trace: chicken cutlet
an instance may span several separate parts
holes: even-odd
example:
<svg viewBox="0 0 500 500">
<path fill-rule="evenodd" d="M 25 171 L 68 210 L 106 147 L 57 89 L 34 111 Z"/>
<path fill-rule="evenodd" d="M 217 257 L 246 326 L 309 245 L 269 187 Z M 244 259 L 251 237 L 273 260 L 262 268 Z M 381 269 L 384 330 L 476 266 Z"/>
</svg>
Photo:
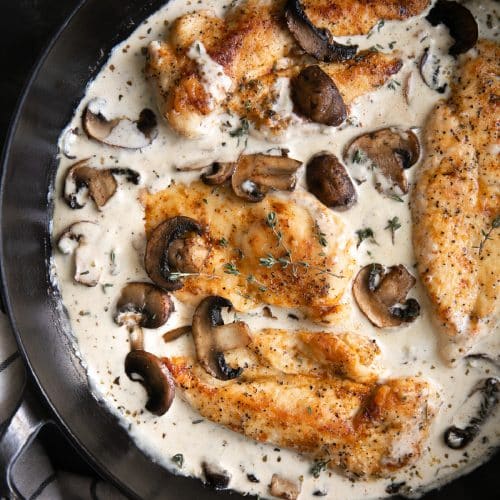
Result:
<svg viewBox="0 0 500 500">
<path fill-rule="evenodd" d="M 302 309 L 312 320 L 324 320 L 341 315 L 348 307 L 342 300 L 353 274 L 354 261 L 353 256 L 354 241 L 352 235 L 340 217 L 324 206 L 307 192 L 293 192 L 288 199 L 276 195 L 268 195 L 259 203 L 242 203 L 226 185 L 215 188 L 196 182 L 189 185 L 177 184 L 155 194 L 144 193 L 142 201 L 145 207 L 146 234 L 149 238 L 153 229 L 166 220 L 180 215 L 192 218 L 207 228 L 210 250 L 209 255 L 198 274 L 185 277 L 184 286 L 174 293 L 179 300 L 195 305 L 208 295 L 222 295 L 230 299 L 237 311 L 248 311 L 261 303 Z"/>
<path fill-rule="evenodd" d="M 413 226 L 413 242 L 420 274 L 434 308 L 436 319 L 442 331 L 442 353 L 450 363 L 464 356 L 475 344 L 481 331 L 494 333 L 499 317 L 500 241 L 498 231 L 500 224 L 500 171 L 498 159 L 499 146 L 500 50 L 498 45 L 489 41 L 479 41 L 475 50 L 462 60 L 448 100 L 440 102 L 432 112 L 424 133 L 426 155 L 417 179 L 412 202 Z"/>
<path fill-rule="evenodd" d="M 185 400 L 204 417 L 256 440 L 295 450 L 344 470 L 349 475 L 359 477 L 384 476 L 414 462 L 420 457 L 436 407 L 436 391 L 425 381 L 414 378 L 400 378 L 377 383 L 372 376 L 366 377 L 365 369 L 370 369 L 379 348 L 369 340 L 354 334 L 343 334 L 340 339 L 330 333 L 293 332 L 282 330 L 266 330 L 252 335 L 252 342 L 246 347 L 226 353 L 226 361 L 232 366 L 245 366 L 239 378 L 229 381 L 221 381 L 210 376 L 193 357 L 174 357 L 166 361 Z M 344 374 L 351 379 L 340 378 L 337 368 L 341 365 L 345 367 Z M 300 354 L 291 355 L 290 346 L 293 352 L 298 349 Z M 366 383 L 354 382 L 358 377 Z M 359 377 L 359 367 L 364 367 Z"/>
<path fill-rule="evenodd" d="M 208 11 L 199 11 L 181 16 L 173 25 L 166 41 L 151 43 L 148 50 L 147 74 L 153 82 L 157 92 L 160 111 L 175 132 L 188 137 L 198 137 L 208 133 L 210 122 L 206 119 L 218 111 L 228 110 L 250 120 L 258 128 L 265 127 L 279 135 L 290 122 L 290 116 L 282 116 L 276 110 L 280 96 L 280 81 L 296 74 L 314 61 L 300 52 L 286 25 L 284 18 L 284 1 L 244 0 L 229 10 L 223 20 Z M 328 25 L 333 35 L 365 33 L 380 19 L 405 19 L 422 11 L 429 1 L 417 0 L 403 2 L 361 1 L 351 2 L 329 2 L 327 8 L 311 6 L 309 1 L 306 6 L 315 22 Z M 402 62 L 396 54 L 374 54 L 364 53 L 345 63 L 322 63 L 322 69 L 334 80 L 347 105 L 360 96 L 377 88 L 401 68 Z M 248 103 L 255 109 L 251 114 Z"/>
</svg>

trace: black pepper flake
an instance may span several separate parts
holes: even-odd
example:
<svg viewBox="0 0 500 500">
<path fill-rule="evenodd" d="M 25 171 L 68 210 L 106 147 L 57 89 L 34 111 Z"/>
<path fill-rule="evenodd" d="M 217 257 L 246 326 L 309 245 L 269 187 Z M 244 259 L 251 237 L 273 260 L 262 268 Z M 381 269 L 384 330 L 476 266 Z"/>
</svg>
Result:
<svg viewBox="0 0 500 500">
<path fill-rule="evenodd" d="M 255 483 L 260 483 L 260 480 L 253 474 L 247 474 L 247 478 L 250 482 Z"/>
</svg>

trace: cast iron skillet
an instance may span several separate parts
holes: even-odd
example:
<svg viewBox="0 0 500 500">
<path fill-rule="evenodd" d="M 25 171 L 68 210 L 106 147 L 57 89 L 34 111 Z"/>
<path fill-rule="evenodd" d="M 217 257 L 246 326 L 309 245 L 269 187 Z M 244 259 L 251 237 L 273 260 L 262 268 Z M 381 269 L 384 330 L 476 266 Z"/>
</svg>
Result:
<svg viewBox="0 0 500 500">
<path fill-rule="evenodd" d="M 26 363 L 53 414 L 41 417 L 34 412 L 29 397 L 25 399 L 13 421 L 17 428 L 25 427 L 28 442 L 47 418 L 56 422 L 76 444 L 92 464 L 130 496 L 147 499 L 193 499 L 230 498 L 229 492 L 217 493 L 203 487 L 199 481 L 172 475 L 144 455 L 135 445 L 109 412 L 93 397 L 88 387 L 85 373 L 71 347 L 69 322 L 60 302 L 57 291 L 50 282 L 47 263 L 51 254 L 50 221 L 52 206 L 47 200 L 48 187 L 54 183 L 58 135 L 71 118 L 74 109 L 84 94 L 86 83 L 97 74 L 115 44 L 127 37 L 140 22 L 166 2 L 161 0 L 88 0 L 82 2 L 59 32 L 38 64 L 22 98 L 6 144 L 2 177 L 0 215 L 0 254 L 4 301 Z M 468 476 L 460 478 L 438 492 L 429 493 L 426 498 L 452 498 L 458 500 L 480 494 L 483 499 L 495 497 L 499 455 L 489 463 Z M 2 444 L 14 457 L 26 442 L 15 442 L 20 433 L 7 430 Z M 9 472 L 10 463 L 0 463 L 0 473 Z M 3 484 L 0 480 L 0 488 L 12 487 L 11 483 Z"/>
</svg>

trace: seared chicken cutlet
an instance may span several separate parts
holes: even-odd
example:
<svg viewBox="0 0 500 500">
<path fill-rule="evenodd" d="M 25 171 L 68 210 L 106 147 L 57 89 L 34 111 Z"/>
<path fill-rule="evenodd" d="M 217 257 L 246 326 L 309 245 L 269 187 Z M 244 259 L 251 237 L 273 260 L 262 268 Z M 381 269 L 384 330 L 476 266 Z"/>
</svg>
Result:
<svg viewBox="0 0 500 500">
<path fill-rule="evenodd" d="M 175 185 L 156 194 L 147 194 L 142 198 L 145 206 L 147 237 L 161 223 L 170 218 L 183 215 L 194 219 L 206 228 L 210 253 L 199 273 L 186 277 L 182 288 L 174 293 L 181 300 L 195 305 L 208 295 L 222 295 L 231 300 L 237 311 L 247 311 L 262 303 L 303 309 L 313 320 L 325 319 L 342 310 L 342 298 L 352 276 L 354 260 L 351 254 L 354 243 L 351 233 L 339 217 L 307 193 L 292 193 L 288 199 L 269 195 L 259 203 L 242 203 L 227 186 L 220 186 L 215 189 L 198 182 L 188 185 Z M 325 234 L 326 246 L 320 243 L 319 231 Z"/>
<path fill-rule="evenodd" d="M 453 361 L 465 355 L 474 344 L 482 331 L 494 332 L 499 319 L 500 241 L 499 237 L 500 215 L 500 172 L 498 154 L 500 146 L 498 136 L 499 127 L 500 65 L 500 50 L 498 45 L 489 41 L 479 41 L 476 50 L 463 60 L 449 99 L 436 106 L 425 129 L 426 157 L 421 169 L 413 195 L 412 205 L 414 228 L 413 241 L 420 274 L 433 304 L 437 320 L 442 329 L 443 353 L 447 360 Z"/>
<path fill-rule="evenodd" d="M 290 116 L 282 115 L 276 111 L 276 103 L 285 96 L 289 99 L 289 90 L 281 84 L 281 79 L 288 79 L 307 66 L 314 64 L 315 60 L 302 54 L 286 25 L 284 13 L 285 1 L 243 0 L 229 10 L 224 19 L 216 17 L 209 11 L 200 11 L 185 15 L 176 20 L 165 42 L 150 43 L 147 72 L 158 92 L 160 112 L 176 132 L 189 137 L 197 137 L 208 133 L 210 126 L 206 118 L 220 110 L 227 109 L 251 120 L 257 128 L 266 127 L 276 133 L 281 133 L 291 120 Z M 317 8 L 306 3 L 306 10 L 311 10 L 311 16 L 319 25 L 327 24 L 333 35 L 365 33 L 380 19 L 405 19 L 423 10 L 429 1 L 419 0 L 386 3 L 380 0 L 367 2 L 358 0 L 353 2 L 337 1 Z M 401 68 L 401 60 L 395 55 L 363 53 L 346 63 L 322 63 L 322 69 L 333 79 L 347 105 L 357 97 L 377 88 Z M 249 107 L 256 108 L 249 114 Z"/>
<path fill-rule="evenodd" d="M 400 378 L 377 384 L 372 377 L 361 376 L 367 383 L 340 378 L 335 366 L 345 365 L 349 379 L 357 379 L 355 365 L 369 369 L 379 348 L 367 339 L 353 334 L 343 334 L 340 341 L 334 334 L 326 333 L 289 332 L 282 330 L 268 330 L 252 335 L 252 341 L 248 346 L 225 354 L 229 365 L 246 367 L 238 378 L 230 381 L 220 381 L 209 375 L 193 358 L 181 357 L 168 359 L 168 365 L 185 400 L 203 416 L 251 438 L 308 454 L 314 459 L 328 461 L 329 467 L 339 467 L 352 476 L 384 476 L 416 461 L 421 454 L 435 410 L 435 392 L 427 382 L 413 378 Z M 302 352 L 290 362 L 290 346 L 294 346 Z M 318 341 L 328 354 L 319 358 Z"/>
</svg>

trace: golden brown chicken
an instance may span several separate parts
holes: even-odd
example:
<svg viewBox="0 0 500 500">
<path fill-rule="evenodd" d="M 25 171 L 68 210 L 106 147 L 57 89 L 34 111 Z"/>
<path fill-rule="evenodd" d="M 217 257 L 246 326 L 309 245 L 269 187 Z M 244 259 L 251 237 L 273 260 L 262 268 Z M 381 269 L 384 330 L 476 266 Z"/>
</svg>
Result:
<svg viewBox="0 0 500 500">
<path fill-rule="evenodd" d="M 149 47 L 147 72 L 157 90 L 160 111 L 175 131 L 189 137 L 196 137 L 207 133 L 210 128 L 206 118 L 223 109 L 229 110 L 253 122 L 257 128 L 265 127 L 279 134 L 290 122 L 290 113 L 278 110 L 280 98 L 289 96 L 288 89 L 280 82 L 297 74 L 300 70 L 317 61 L 302 54 L 287 27 L 284 17 L 284 1 L 244 0 L 228 11 L 224 19 L 219 18 L 209 11 L 199 11 L 182 16 L 174 22 L 167 40 L 163 42 L 153 42 Z M 413 0 L 398 2 L 337 0 L 315 6 L 312 2 L 305 2 L 306 11 L 318 26 L 328 26 L 334 36 L 365 33 L 380 19 L 405 19 L 422 11 L 428 5 L 428 0 Z M 375 89 L 401 68 L 401 62 L 396 55 L 364 53 L 345 63 L 321 63 L 322 68 L 334 81 L 347 105 L 357 97 Z"/>
<path fill-rule="evenodd" d="M 287 199 L 269 195 L 260 203 L 244 203 L 226 186 L 212 187 L 196 182 L 190 185 L 177 184 L 156 194 L 144 194 L 143 201 L 145 208 L 147 237 L 163 221 L 181 215 L 192 218 L 207 228 L 211 247 L 209 256 L 197 275 L 187 277 L 182 288 L 174 293 L 182 301 L 197 305 L 207 295 L 222 295 L 231 300 L 236 310 L 247 311 L 262 303 L 303 309 L 313 320 L 322 320 L 343 310 L 342 299 L 353 273 L 353 238 L 340 217 L 319 202 L 307 192 L 295 192 Z M 275 221 L 271 226 L 268 219 L 274 213 Z M 324 242 L 319 232 L 324 233 Z"/>
<path fill-rule="evenodd" d="M 420 457 L 435 410 L 435 391 L 427 382 L 413 378 L 400 378 L 377 384 L 363 372 L 371 367 L 379 348 L 367 339 L 353 334 L 343 334 L 340 340 L 331 333 L 289 332 L 282 330 L 268 330 L 252 334 L 252 341 L 247 347 L 226 353 L 226 361 L 232 366 L 245 366 L 242 373 L 236 380 L 220 381 L 209 375 L 193 358 L 177 357 L 166 361 L 185 400 L 203 416 L 253 439 L 296 450 L 318 460 L 327 461 L 330 467 L 339 467 L 352 476 L 384 476 L 414 462 Z M 338 366 L 344 366 L 348 377 L 358 379 L 359 367 L 363 367 L 361 379 L 372 382 L 362 383 L 338 377 Z M 300 351 L 291 362 L 290 345 Z"/>
<path fill-rule="evenodd" d="M 494 330 L 499 318 L 500 248 L 500 172 L 498 154 L 500 150 L 499 138 L 500 54 L 499 46 L 490 41 L 479 41 L 476 52 L 466 56 L 460 65 L 450 98 L 436 106 L 425 129 L 425 160 L 421 168 L 413 195 L 414 244 L 420 275 L 435 309 L 436 318 L 443 332 L 443 355 L 451 362 L 465 355 L 476 341 L 479 333 Z"/>
</svg>

